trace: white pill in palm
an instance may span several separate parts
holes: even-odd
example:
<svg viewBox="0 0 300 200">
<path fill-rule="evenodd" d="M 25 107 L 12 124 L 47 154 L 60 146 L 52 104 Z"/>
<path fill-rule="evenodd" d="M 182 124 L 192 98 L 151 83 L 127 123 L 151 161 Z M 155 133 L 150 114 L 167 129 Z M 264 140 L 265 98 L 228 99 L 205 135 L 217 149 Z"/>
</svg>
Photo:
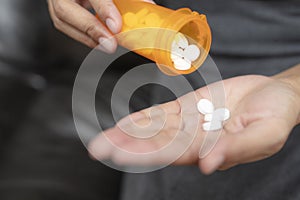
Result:
<svg viewBox="0 0 300 200">
<path fill-rule="evenodd" d="M 175 36 L 175 40 L 176 42 L 179 47 L 184 49 L 188 47 L 189 44 L 188 41 L 185 36 L 181 33 L 177 33 Z"/>
<path fill-rule="evenodd" d="M 223 125 L 222 127 L 222 122 L 217 120 L 215 120 L 211 122 L 207 122 L 203 123 L 202 127 L 204 131 L 214 131 L 222 129 Z"/>
<path fill-rule="evenodd" d="M 178 70 L 189 70 L 191 67 L 191 61 L 183 59 L 184 58 L 180 58 L 180 59 L 173 60 L 174 64 L 174 67 Z"/>
<path fill-rule="evenodd" d="M 197 60 L 200 55 L 200 49 L 195 45 L 190 45 L 186 48 L 185 48 L 183 56 L 187 59 L 193 62 L 193 61 Z"/>
<path fill-rule="evenodd" d="M 208 122 L 212 121 L 213 117 L 213 114 L 205 114 L 204 119 L 204 121 Z"/>
<path fill-rule="evenodd" d="M 230 111 L 226 108 L 218 108 L 220 109 L 216 109 L 213 113 L 213 118 L 217 120 L 224 121 L 228 120 L 230 117 Z"/>
<path fill-rule="evenodd" d="M 202 114 L 206 115 L 207 114 L 212 114 L 214 111 L 214 107 L 212 103 L 212 102 L 207 99 L 201 99 L 197 104 L 198 111 Z"/>
</svg>

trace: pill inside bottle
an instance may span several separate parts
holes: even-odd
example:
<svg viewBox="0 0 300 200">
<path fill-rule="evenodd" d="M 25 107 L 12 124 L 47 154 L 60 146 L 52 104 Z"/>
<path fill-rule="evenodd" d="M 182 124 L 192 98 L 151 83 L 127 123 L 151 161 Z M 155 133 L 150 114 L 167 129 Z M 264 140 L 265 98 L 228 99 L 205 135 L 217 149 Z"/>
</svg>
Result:
<svg viewBox="0 0 300 200">
<path fill-rule="evenodd" d="M 183 8 L 176 10 L 169 9 L 155 4 L 134 0 L 114 0 L 115 3 L 121 14 L 123 22 L 121 37 L 117 38 L 120 45 L 141 55 L 155 62 L 161 71 L 169 75 L 189 74 L 196 70 L 202 65 L 206 58 L 210 49 L 211 41 L 211 33 L 205 15 L 194 12 L 187 8 Z"/>
</svg>

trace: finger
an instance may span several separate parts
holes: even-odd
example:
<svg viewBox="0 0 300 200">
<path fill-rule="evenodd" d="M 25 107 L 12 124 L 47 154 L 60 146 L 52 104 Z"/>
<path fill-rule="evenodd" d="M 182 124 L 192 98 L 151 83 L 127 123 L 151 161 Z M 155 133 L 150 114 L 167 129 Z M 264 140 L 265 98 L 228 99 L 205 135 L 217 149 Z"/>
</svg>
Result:
<svg viewBox="0 0 300 200">
<path fill-rule="evenodd" d="M 174 162 L 178 164 L 191 164 L 197 160 L 197 156 L 195 156 L 193 160 L 190 153 L 187 160 L 185 155 L 185 161 L 180 157 L 185 153 L 192 141 L 189 134 L 185 133 L 184 131 L 180 131 L 176 129 L 170 129 L 167 131 L 163 131 L 158 135 L 154 138 L 149 139 L 145 140 L 131 140 L 121 145 L 121 148 L 115 149 L 111 152 L 111 157 L 114 162 L 121 165 L 128 165 L 149 166 L 165 164 L 170 164 Z"/>
<path fill-rule="evenodd" d="M 120 126 L 132 123 L 133 124 L 134 124 L 139 120 L 145 119 L 144 120 L 146 123 L 147 121 L 147 124 L 151 122 L 151 118 L 159 116 L 166 116 L 172 114 L 180 114 L 181 109 L 178 100 L 175 100 L 173 101 L 155 106 L 148 108 L 142 110 L 131 114 L 129 116 L 125 117 L 118 122 L 116 126 Z"/>
<path fill-rule="evenodd" d="M 151 152 L 159 149 L 160 146 L 166 142 L 163 141 L 169 141 L 167 134 L 162 134 L 158 137 L 145 140 L 129 136 L 117 127 L 113 128 L 108 130 L 94 138 L 90 143 L 88 147 L 89 152 L 92 157 L 99 160 L 111 158 L 113 154 L 122 154 L 125 152 L 130 154 L 145 153 Z"/>
<path fill-rule="evenodd" d="M 49 2 L 49 12 L 52 19 L 56 28 L 72 38 L 82 43 L 91 48 L 95 48 L 96 47 L 98 43 L 84 33 L 80 31 L 72 26 L 66 23 L 65 23 L 59 19 L 58 19 L 54 13 L 53 6 L 51 2 Z"/>
<path fill-rule="evenodd" d="M 130 136 L 117 126 L 107 131 L 93 140 L 89 146 L 89 152 L 93 157 L 101 160 L 109 158 L 118 164 L 127 165 L 125 164 L 145 165 L 168 164 L 173 161 L 176 164 L 194 164 L 198 159 L 197 152 L 203 138 L 200 134 L 196 134 L 200 131 L 196 129 L 195 133 L 189 133 L 177 127 L 179 123 L 176 115 L 171 115 L 168 119 L 163 129 L 152 137 L 145 138 L 141 138 L 141 134 L 143 135 L 148 132 L 151 128 L 146 127 L 146 130 L 142 130 L 134 133 L 138 135 L 135 137 Z M 195 119 L 195 116 L 190 115 L 187 120 L 191 121 Z M 153 123 L 157 124 L 158 117 L 153 119 Z M 130 134 L 134 134 L 131 131 Z"/>
<path fill-rule="evenodd" d="M 106 25 L 110 30 L 111 32 L 115 34 L 119 33 L 122 27 L 122 18 L 117 8 L 113 2 L 112 0 L 90 0 L 90 2 L 96 12 L 101 19 Z"/>
<path fill-rule="evenodd" d="M 118 123 L 118 128 L 119 128 L 126 134 L 136 138 L 143 139 L 154 137 L 159 134 L 160 134 L 161 131 L 167 131 L 171 129 L 183 130 L 184 125 L 180 115 L 168 114 L 170 115 L 159 115 L 150 119 L 143 118 L 135 121 L 136 122 L 130 123 Z"/>
<path fill-rule="evenodd" d="M 90 142 L 87 149 L 91 158 L 97 160 L 104 160 L 109 158 L 113 148 L 114 148 L 112 143 L 107 139 L 105 135 L 101 133 L 101 134 L 98 135 L 91 141 Z"/>
<path fill-rule="evenodd" d="M 157 125 L 161 120 L 159 116 L 152 120 L 154 127 L 150 126 L 136 128 L 130 124 L 129 127 L 120 127 L 116 126 L 111 129 L 109 129 L 92 140 L 89 146 L 90 153 L 94 158 L 101 159 L 105 159 L 111 156 L 113 151 L 124 151 L 136 154 L 137 153 L 146 153 L 150 152 L 155 151 L 171 142 L 176 134 L 180 129 L 178 127 L 180 123 L 176 115 L 170 115 L 167 120 L 163 127 L 157 127 Z M 140 124 L 139 120 L 137 123 Z"/>
<path fill-rule="evenodd" d="M 138 122 L 136 121 L 143 120 L 147 122 L 147 123 L 151 121 L 151 118 L 155 117 L 158 115 L 164 115 L 169 113 L 165 113 L 159 106 L 153 106 L 131 114 L 129 116 L 125 117 L 118 122 L 117 125 L 118 126 L 120 126 L 128 124 L 134 124 Z"/>
<path fill-rule="evenodd" d="M 99 41 L 101 47 L 100 49 L 106 52 L 111 53 L 115 51 L 117 47 L 117 43 L 105 26 L 93 15 L 88 11 L 75 2 L 69 1 L 54 1 L 53 6 L 54 13 L 57 18 L 66 23 L 69 24 L 90 37 L 95 41 Z"/>
<path fill-rule="evenodd" d="M 75 2 L 87 9 L 91 9 L 92 7 L 92 6 L 88 0 L 75 0 Z"/>
<path fill-rule="evenodd" d="M 149 3 L 155 4 L 156 3 L 152 0 L 142 0 Z"/>
<path fill-rule="evenodd" d="M 87 46 L 91 48 L 94 48 L 98 46 L 98 43 L 96 42 L 91 38 L 82 32 L 78 30 L 66 23 L 60 22 L 57 23 L 61 24 L 57 27 L 56 28 L 70 37 Z"/>
<path fill-rule="evenodd" d="M 94 9 L 102 21 L 105 22 L 106 26 L 109 28 L 112 33 L 116 34 L 120 32 L 122 27 L 122 18 L 117 8 L 113 2 L 112 0 L 90 0 L 90 2 L 92 5 Z M 155 4 L 155 2 L 151 0 L 143 0 L 146 2 L 150 3 Z"/>
<path fill-rule="evenodd" d="M 198 114 L 197 105 L 198 101 L 203 97 L 198 94 L 199 93 L 193 92 L 191 92 L 181 97 L 177 100 L 180 106 L 181 112 L 184 114 L 188 114 L 186 113 L 193 114 Z"/>
<path fill-rule="evenodd" d="M 113 128 L 109 129 L 104 132 L 99 134 L 90 142 L 88 146 L 88 150 L 91 156 L 96 159 L 100 160 L 104 159 L 108 159 L 111 155 L 114 149 L 115 148 L 119 148 L 123 144 L 133 139 L 129 136 L 125 134 L 119 129 L 116 127 Z"/>
<path fill-rule="evenodd" d="M 220 168 L 226 169 L 227 168 L 239 164 L 251 162 L 263 159 L 272 155 L 279 151 L 282 147 L 287 139 L 288 127 L 282 119 L 267 119 L 254 122 L 247 127 L 243 131 L 234 134 L 226 133 L 222 136 L 218 142 L 215 147 L 209 155 L 203 159 L 199 161 L 199 166 L 205 174 L 209 174 Z M 287 127 L 284 131 L 282 127 Z"/>
</svg>

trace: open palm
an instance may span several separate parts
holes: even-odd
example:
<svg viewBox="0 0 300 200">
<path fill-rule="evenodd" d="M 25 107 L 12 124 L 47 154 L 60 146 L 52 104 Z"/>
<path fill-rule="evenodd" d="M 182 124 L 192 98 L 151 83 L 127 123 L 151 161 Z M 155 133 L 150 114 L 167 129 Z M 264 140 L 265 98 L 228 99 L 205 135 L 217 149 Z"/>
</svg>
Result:
<svg viewBox="0 0 300 200">
<path fill-rule="evenodd" d="M 208 87 L 204 87 L 181 97 L 176 100 L 135 113 L 123 119 L 114 127 L 97 136 L 90 144 L 89 149 L 92 156 L 97 159 L 111 159 L 118 164 L 124 165 L 129 164 L 148 165 L 165 164 L 198 164 L 203 173 L 210 173 L 218 169 L 226 169 L 235 165 L 259 160 L 271 156 L 282 148 L 291 130 L 296 124 L 300 104 L 296 100 L 294 91 L 285 83 L 269 77 L 252 75 L 233 78 L 223 81 L 226 96 L 225 105 L 231 112 L 231 118 L 224 123 L 223 131 L 206 132 L 202 130 L 203 116 L 197 111 L 196 104 L 202 98 L 211 99 Z"/>
</svg>

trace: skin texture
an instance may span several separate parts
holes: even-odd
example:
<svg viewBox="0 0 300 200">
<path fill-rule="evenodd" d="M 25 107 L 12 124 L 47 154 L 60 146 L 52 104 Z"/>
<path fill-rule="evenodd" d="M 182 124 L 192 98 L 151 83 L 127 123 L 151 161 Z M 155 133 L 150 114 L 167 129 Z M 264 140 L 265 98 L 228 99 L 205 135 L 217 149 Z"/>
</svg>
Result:
<svg viewBox="0 0 300 200">
<path fill-rule="evenodd" d="M 74 39 L 92 48 L 98 47 L 101 50 L 108 53 L 113 53 L 116 49 L 117 45 L 117 41 L 110 36 L 119 33 L 122 27 L 122 19 L 120 14 L 117 9 L 112 0 L 48 0 L 48 5 L 51 18 L 55 27 L 62 32 Z M 96 18 L 88 9 L 93 9 L 97 13 L 101 20 L 101 21 Z M 146 0 L 146 2 L 155 3 L 150 0 Z"/>
<path fill-rule="evenodd" d="M 96 159 L 112 159 L 115 163 L 123 165 L 129 164 L 150 165 L 169 163 L 174 157 L 174 152 L 180 150 L 184 149 L 180 147 L 192 139 L 192 143 L 182 156 L 172 163 L 178 165 L 190 165 L 197 164 L 203 173 L 208 174 L 212 173 L 216 170 L 224 170 L 239 164 L 252 162 L 264 159 L 271 156 L 281 150 L 285 143 L 293 127 L 300 123 L 300 66 L 295 66 L 289 70 L 273 77 L 260 76 L 256 75 L 242 76 L 229 79 L 223 81 L 226 95 L 226 106 L 231 112 L 231 118 L 224 124 L 224 128 L 218 141 L 210 153 L 204 158 L 199 159 L 199 151 L 204 140 L 205 134 L 201 127 L 203 120 L 203 116 L 199 114 L 194 106 L 199 99 L 204 98 L 210 99 L 207 87 L 200 88 L 194 92 L 185 95 L 174 101 L 140 111 L 129 116 L 122 120 L 114 127 L 97 136 L 89 145 L 89 151 L 92 157 Z M 170 142 L 171 140 L 174 144 L 173 148 L 153 156 L 144 157 L 146 154 L 138 157 L 131 154 L 152 152 L 159 149 Z M 165 120 L 162 127 L 154 137 L 145 138 L 158 130 L 155 124 L 162 124 L 161 120 Z M 135 129 L 133 125 L 139 125 L 144 127 Z M 172 140 L 179 133 L 178 139 Z M 142 136 L 142 139 L 138 139 L 137 136 Z"/>
</svg>

